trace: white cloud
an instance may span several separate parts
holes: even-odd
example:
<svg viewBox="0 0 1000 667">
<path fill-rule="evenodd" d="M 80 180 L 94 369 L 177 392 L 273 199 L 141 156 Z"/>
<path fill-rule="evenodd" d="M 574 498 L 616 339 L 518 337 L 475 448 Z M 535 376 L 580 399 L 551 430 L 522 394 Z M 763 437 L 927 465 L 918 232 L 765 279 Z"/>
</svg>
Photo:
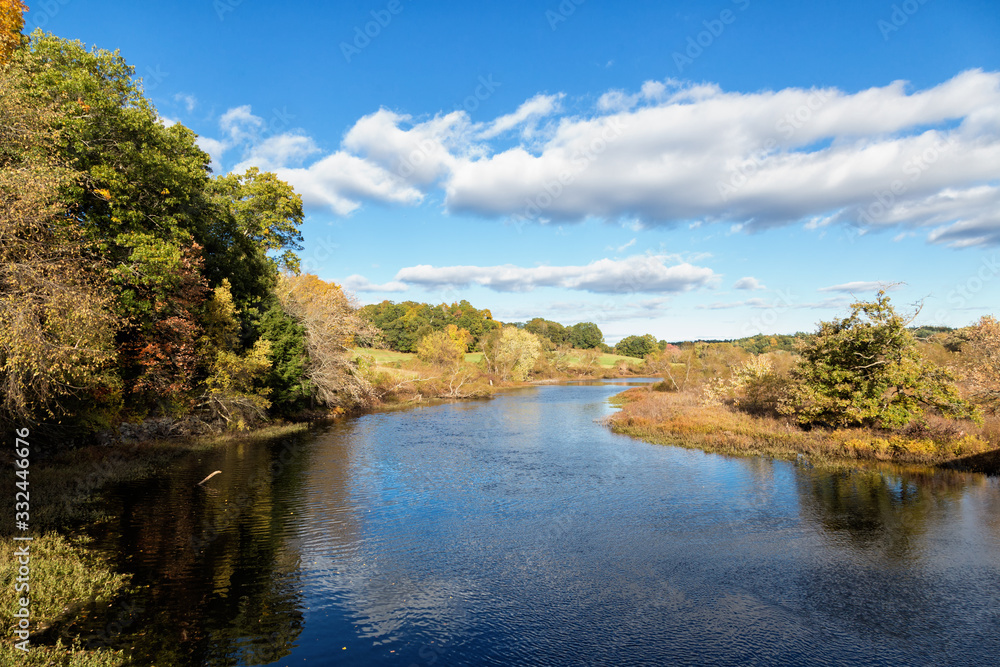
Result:
<svg viewBox="0 0 1000 667">
<path fill-rule="evenodd" d="M 613 89 L 602 94 L 592 115 L 575 115 L 564 110 L 563 94 L 533 95 L 515 110 L 485 123 L 473 123 L 462 110 L 418 120 L 385 108 L 361 118 L 348 130 L 340 147 L 305 167 L 280 161 L 312 157 L 313 143 L 300 133 L 284 140 L 285 151 L 257 145 L 277 140 L 260 138 L 266 124 L 246 106 L 230 109 L 220 120 L 226 148 L 251 141 L 241 165 L 251 160 L 287 169 L 310 193 L 310 200 L 346 215 L 366 201 L 416 205 L 440 187 L 448 212 L 561 223 L 596 218 L 619 222 L 633 221 L 636 228 L 721 223 L 734 234 L 795 223 L 815 230 L 836 223 L 871 228 L 926 229 L 928 241 L 959 247 L 1000 243 L 1000 73 L 970 70 L 934 87 L 911 92 L 903 81 L 856 92 L 791 88 L 749 93 L 727 92 L 712 84 L 691 84 L 670 80 L 645 82 L 637 93 Z"/>
<path fill-rule="evenodd" d="M 523 131 L 526 136 L 531 136 L 538 119 L 552 114 L 558 111 L 564 94 L 556 95 L 537 95 L 520 105 L 518 109 L 513 113 L 501 116 L 485 126 L 476 136 L 481 139 L 490 139 L 516 127 L 524 125 Z"/>
<path fill-rule="evenodd" d="M 233 167 L 232 172 L 244 172 L 248 167 L 255 166 L 266 171 L 271 171 L 300 164 L 308 157 L 318 152 L 319 149 L 311 138 L 304 135 L 288 133 L 270 137 L 261 142 L 251 146 L 248 153 L 240 163 Z"/>
<path fill-rule="evenodd" d="M 875 281 L 855 281 L 822 288 L 818 289 L 819 292 L 840 292 L 845 293 L 874 292 L 879 290 L 894 291 L 902 286 L 898 283 L 894 283 Z"/>
<path fill-rule="evenodd" d="M 373 162 L 405 182 L 421 186 L 432 185 L 453 168 L 457 160 L 455 153 L 463 151 L 468 144 L 466 136 L 470 131 L 468 118 L 464 112 L 454 112 L 423 122 L 413 124 L 410 116 L 400 114 L 384 109 L 362 118 L 346 133 L 343 143 L 344 149 Z"/>
<path fill-rule="evenodd" d="M 307 203 L 330 208 L 339 215 L 347 215 L 359 208 L 364 200 L 380 201 L 386 203 L 410 205 L 417 204 L 424 198 L 420 191 L 407 185 L 396 176 L 375 164 L 344 152 L 336 152 L 305 168 L 281 168 L 274 170 L 278 177 L 291 183 Z"/>
<path fill-rule="evenodd" d="M 733 286 L 735 289 L 746 290 L 756 290 L 765 289 L 765 286 L 759 283 L 757 279 L 753 277 L 743 277 L 736 281 Z"/>
<path fill-rule="evenodd" d="M 391 281 L 381 284 L 377 284 L 371 283 L 366 277 L 355 274 L 344 279 L 341 283 L 342 287 L 350 292 L 402 292 L 407 290 L 408 286 L 403 283 L 396 281 Z"/>
<path fill-rule="evenodd" d="M 849 300 L 844 297 L 831 297 L 818 302 L 798 302 L 779 297 L 770 301 L 762 298 L 752 298 L 741 301 L 731 302 L 715 302 L 707 304 L 700 304 L 694 307 L 700 310 L 721 310 L 745 308 L 773 310 L 830 309 L 840 308 L 847 304 Z"/>
<path fill-rule="evenodd" d="M 183 104 L 187 112 L 192 112 L 197 104 L 197 99 L 194 95 L 183 93 L 178 93 L 174 95 L 174 100 L 179 103 Z"/>
<path fill-rule="evenodd" d="M 398 281 L 427 288 L 464 287 L 473 284 L 504 292 L 525 292 L 540 287 L 559 287 L 567 289 L 610 294 L 645 293 L 674 293 L 714 285 L 719 277 L 711 269 L 682 263 L 666 266 L 667 256 L 638 255 L 620 260 L 602 259 L 583 266 L 552 266 L 526 267 L 507 265 L 483 267 L 475 266 L 436 267 L 425 265 L 403 268 L 394 277 Z"/>
<path fill-rule="evenodd" d="M 219 172 L 221 168 L 221 161 L 223 156 L 230 146 L 226 142 L 203 136 L 198 136 L 195 143 L 211 157 L 211 166 L 214 172 Z"/>
<path fill-rule="evenodd" d="M 616 247 L 616 251 L 620 253 L 629 248 L 633 246 L 637 243 L 637 239 L 635 237 L 623 245 Z"/>
<path fill-rule="evenodd" d="M 222 130 L 234 144 L 256 138 L 257 134 L 264 128 L 266 124 L 263 118 L 253 115 L 250 104 L 229 109 L 221 117 L 219 123 Z"/>
</svg>

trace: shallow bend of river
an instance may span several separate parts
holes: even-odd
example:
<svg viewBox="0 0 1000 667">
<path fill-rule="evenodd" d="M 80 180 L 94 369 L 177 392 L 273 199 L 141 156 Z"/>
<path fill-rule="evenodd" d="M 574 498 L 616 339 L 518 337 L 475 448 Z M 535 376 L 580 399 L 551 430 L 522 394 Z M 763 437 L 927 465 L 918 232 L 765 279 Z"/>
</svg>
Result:
<svg viewBox="0 0 1000 667">
<path fill-rule="evenodd" d="M 268 445 L 241 444 L 183 461 L 170 478 L 123 486 L 108 495 L 109 514 L 121 518 L 94 529 L 98 542 L 149 588 L 92 618 L 90 643 L 133 648 L 139 665 L 296 665 L 829 664 L 994 664 L 1000 650 L 1000 489 L 997 478 L 938 471 L 919 475 L 869 469 L 840 473 L 760 459 L 738 459 L 649 444 L 612 434 L 596 420 L 613 411 L 606 399 L 624 388 L 618 382 L 539 387 L 502 394 L 492 401 L 449 404 L 366 416 Z M 200 489 L 195 484 L 216 468 L 224 471 Z"/>
</svg>

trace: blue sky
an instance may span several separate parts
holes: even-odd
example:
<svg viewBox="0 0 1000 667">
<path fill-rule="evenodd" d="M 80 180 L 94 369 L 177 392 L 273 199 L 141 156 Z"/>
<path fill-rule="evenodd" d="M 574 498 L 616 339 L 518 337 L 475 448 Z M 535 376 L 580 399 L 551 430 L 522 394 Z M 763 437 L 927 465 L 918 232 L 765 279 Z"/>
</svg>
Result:
<svg viewBox="0 0 1000 667">
<path fill-rule="evenodd" d="M 166 122 L 182 122 L 198 133 L 218 172 L 261 166 L 292 182 L 306 200 L 304 264 L 322 278 L 343 283 L 363 303 L 392 299 L 437 303 L 465 298 L 508 322 L 540 316 L 562 322 L 595 321 L 611 342 L 634 332 L 674 340 L 813 330 L 818 321 L 843 314 L 852 296 L 871 297 L 877 284 L 893 285 L 893 301 L 905 308 L 923 300 L 918 323 L 962 326 L 996 310 L 1000 276 L 1000 5 L 993 0 L 855 1 L 816 3 L 752 0 L 701 2 L 440 2 L 389 0 L 337 3 L 215 0 L 157 3 L 53 0 L 29 3 L 27 25 L 124 53 Z"/>
</svg>

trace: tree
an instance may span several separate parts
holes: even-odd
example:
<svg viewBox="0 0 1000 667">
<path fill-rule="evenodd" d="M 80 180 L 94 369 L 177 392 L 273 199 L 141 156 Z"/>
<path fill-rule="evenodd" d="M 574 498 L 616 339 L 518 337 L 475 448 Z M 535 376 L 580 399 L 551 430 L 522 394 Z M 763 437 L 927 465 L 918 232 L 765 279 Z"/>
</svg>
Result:
<svg viewBox="0 0 1000 667">
<path fill-rule="evenodd" d="M 974 400 L 985 407 L 990 413 L 995 414 L 1000 410 L 1000 323 L 993 316 L 983 316 L 978 323 L 964 331 L 966 339 L 961 349 L 962 366 L 973 393 Z"/>
<path fill-rule="evenodd" d="M 540 354 L 541 346 L 538 336 L 512 326 L 507 326 L 485 337 L 480 344 L 487 370 L 497 375 L 501 382 L 525 380 L 529 372 Z"/>
<path fill-rule="evenodd" d="M 569 341 L 573 347 L 580 349 L 590 349 L 598 347 L 603 342 L 604 338 L 603 334 L 597 325 L 591 322 L 585 322 L 576 324 L 569 328 Z"/>
<path fill-rule="evenodd" d="M 299 227 L 303 219 L 302 200 L 289 184 L 277 178 L 274 174 L 251 168 L 244 173 L 220 176 L 207 183 L 206 191 L 212 202 L 211 214 L 202 221 L 198 233 L 206 245 L 206 276 L 211 284 L 216 284 L 224 276 L 229 278 L 236 303 L 242 308 L 260 304 L 276 287 L 280 271 L 299 272 L 299 260 L 294 251 L 301 249 Z"/>
<path fill-rule="evenodd" d="M 790 404 L 786 407 L 801 423 L 837 426 L 862 425 L 883 428 L 900 427 L 922 418 L 925 408 L 933 408 L 952 418 L 974 417 L 975 413 L 971 406 L 959 396 L 949 373 L 921 358 L 911 334 L 906 328 L 908 321 L 895 312 L 884 290 L 880 290 L 873 301 L 855 301 L 847 318 L 821 322 L 819 332 L 801 348 L 802 360 L 795 372 Z"/>
<path fill-rule="evenodd" d="M 417 348 L 417 354 L 420 359 L 429 363 L 452 367 L 460 364 L 463 360 L 471 335 L 468 331 L 459 328 L 453 324 L 449 324 L 446 330 L 431 333 L 424 337 L 420 342 Z"/>
<path fill-rule="evenodd" d="M 614 352 L 619 355 L 628 356 L 641 359 L 652 353 L 658 349 L 657 339 L 652 334 L 647 334 L 643 336 L 634 335 L 625 337 L 615 345 Z"/>
<path fill-rule="evenodd" d="M 373 401 L 375 393 L 371 385 L 363 376 L 355 359 L 353 348 L 357 337 L 373 338 L 375 334 L 370 324 L 358 316 L 357 310 L 338 285 L 326 282 L 311 274 L 300 275 L 282 274 L 276 295 L 285 311 L 304 327 L 307 355 L 306 377 L 316 386 L 316 396 L 320 402 L 332 407 L 352 407 Z"/>
<path fill-rule="evenodd" d="M 25 423 L 71 415 L 101 421 L 105 406 L 113 413 L 122 388 L 114 372 L 116 323 L 107 310 L 112 297 L 101 275 L 107 265 L 92 253 L 79 228 L 65 223 L 71 213 L 61 194 L 72 185 L 78 173 L 62 157 L 51 127 L 59 122 L 59 108 L 30 94 L 30 79 L 21 67 L 0 67 L 0 396 L 0 413 Z"/>
<path fill-rule="evenodd" d="M 0 0 L 0 65 L 6 63 L 10 58 L 14 50 L 20 43 L 24 20 L 23 15 L 27 8 L 21 0 Z"/>
<path fill-rule="evenodd" d="M 569 330 L 561 324 L 557 322 L 551 321 L 538 317 L 531 320 L 525 324 L 524 330 L 549 340 L 556 347 L 563 346 L 569 342 Z"/>
</svg>

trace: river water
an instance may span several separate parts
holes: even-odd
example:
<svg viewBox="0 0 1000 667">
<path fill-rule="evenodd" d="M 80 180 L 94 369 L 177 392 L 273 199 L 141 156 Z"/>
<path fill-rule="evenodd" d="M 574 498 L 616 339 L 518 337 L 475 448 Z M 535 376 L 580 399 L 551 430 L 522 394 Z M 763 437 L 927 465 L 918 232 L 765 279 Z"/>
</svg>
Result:
<svg viewBox="0 0 1000 667">
<path fill-rule="evenodd" d="M 186 458 L 164 478 L 120 486 L 107 494 L 109 521 L 91 529 L 97 544 L 133 574 L 141 590 L 93 614 L 85 630 L 90 644 L 128 648 L 139 665 L 486 665 L 845 664 L 896 665 L 995 664 L 1000 652 L 1000 485 L 997 478 L 947 472 L 907 473 L 885 469 L 823 470 L 787 462 L 732 458 L 645 443 L 611 433 L 598 421 L 613 411 L 606 399 L 626 388 L 619 382 L 530 387 L 483 402 L 446 404 L 364 416 L 268 444 L 242 444 Z M 199 489 L 197 482 L 216 468 L 223 471 Z"/>
</svg>

